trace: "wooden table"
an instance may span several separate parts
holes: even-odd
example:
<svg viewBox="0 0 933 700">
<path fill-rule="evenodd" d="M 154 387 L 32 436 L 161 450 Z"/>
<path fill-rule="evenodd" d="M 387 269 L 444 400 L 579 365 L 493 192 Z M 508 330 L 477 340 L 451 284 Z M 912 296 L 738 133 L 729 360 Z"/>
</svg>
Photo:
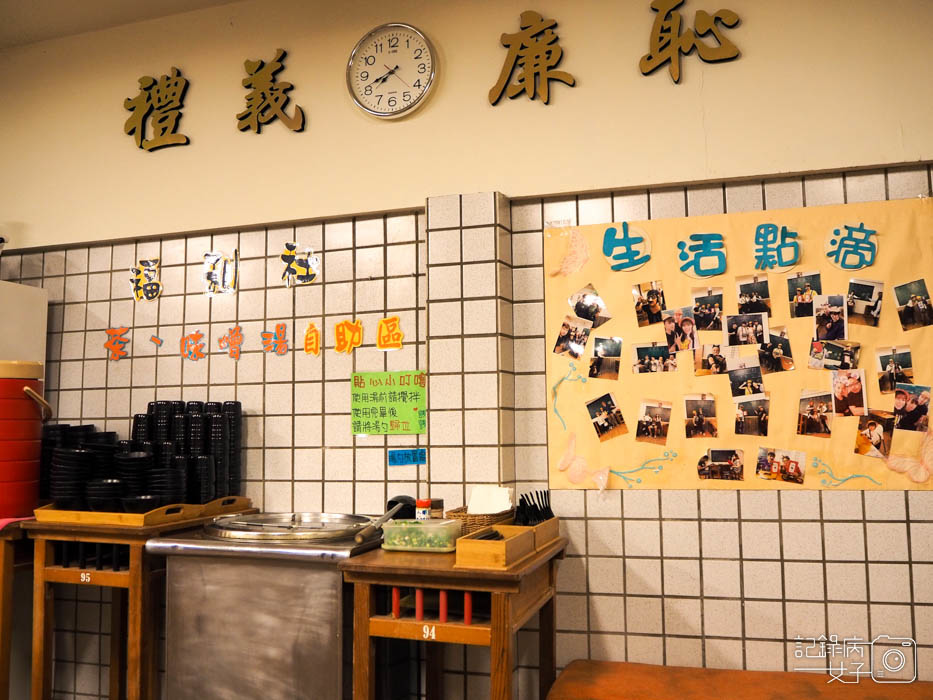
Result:
<svg viewBox="0 0 933 700">
<path fill-rule="evenodd" d="M 110 663 L 110 699 L 125 697 L 129 700 L 155 700 L 159 697 L 157 659 L 159 602 L 164 598 L 164 564 L 162 558 L 146 555 L 145 546 L 146 540 L 172 532 L 200 527 L 217 516 L 209 516 L 139 527 L 24 521 L 21 526 L 34 541 L 33 647 L 32 654 L 32 700 L 49 700 L 52 692 L 52 646 L 54 602 L 53 583 L 110 587 L 112 591 Z M 92 546 L 129 547 L 129 567 L 118 570 L 56 565 L 52 548 L 55 542 L 84 543 Z M 256 513 L 255 508 L 241 512 Z"/>
<path fill-rule="evenodd" d="M 511 700 L 515 634 L 536 612 L 540 612 L 539 651 L 539 694 L 543 700 L 554 681 L 556 673 L 555 644 L 556 640 L 555 619 L 556 561 L 562 557 L 568 540 L 559 538 L 507 570 L 454 568 L 455 554 L 425 554 L 374 550 L 339 563 L 346 581 L 354 585 L 353 691 L 355 700 L 374 699 L 372 637 L 384 637 L 427 641 L 427 698 L 438 700 L 443 698 L 443 654 L 438 642 L 490 646 L 491 688 L 489 697 L 495 700 Z M 375 610 L 375 586 L 486 593 L 491 595 L 491 619 L 487 622 L 442 621 L 380 614 Z"/>
<path fill-rule="evenodd" d="M 16 542 L 24 537 L 20 522 L 15 522 L 0 530 L 0 700 L 8 700 L 10 684 L 10 667 L 12 632 L 13 593 L 14 577 L 14 562 L 16 550 Z"/>
</svg>

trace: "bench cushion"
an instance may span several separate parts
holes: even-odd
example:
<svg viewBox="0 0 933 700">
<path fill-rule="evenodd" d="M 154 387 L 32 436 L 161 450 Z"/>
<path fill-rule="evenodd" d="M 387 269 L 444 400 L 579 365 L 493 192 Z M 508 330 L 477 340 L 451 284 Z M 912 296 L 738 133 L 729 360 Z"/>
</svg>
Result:
<svg viewBox="0 0 933 700">
<path fill-rule="evenodd" d="M 933 696 L 933 682 L 917 682 L 908 684 L 878 683 L 863 677 L 859 683 L 843 684 L 837 681 L 827 683 L 828 675 L 805 672 L 774 672 L 709 669 L 601 661 L 575 660 L 562 671 L 548 695 L 548 700 L 802 700 L 814 699 L 841 700 L 930 700 Z"/>
</svg>

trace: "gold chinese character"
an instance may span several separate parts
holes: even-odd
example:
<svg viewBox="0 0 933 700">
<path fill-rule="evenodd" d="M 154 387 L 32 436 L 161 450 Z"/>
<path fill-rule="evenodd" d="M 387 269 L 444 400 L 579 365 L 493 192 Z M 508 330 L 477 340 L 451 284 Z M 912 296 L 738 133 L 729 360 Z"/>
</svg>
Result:
<svg viewBox="0 0 933 700">
<path fill-rule="evenodd" d="M 675 11 L 685 0 L 652 0 L 650 8 L 658 13 L 653 24 L 649 48 L 649 52 L 640 59 L 639 66 L 643 75 L 648 75 L 666 63 L 670 63 L 669 70 L 672 80 L 676 83 L 680 83 L 681 73 L 681 55 L 688 55 L 695 47 L 701 60 L 708 62 L 720 62 L 729 60 L 739 57 L 739 51 L 735 44 L 724 37 L 718 23 L 730 28 L 736 26 L 741 20 L 736 13 L 727 9 L 721 9 L 712 15 L 702 10 L 696 12 L 694 29 L 682 30 L 683 19 L 680 12 Z M 708 45 L 698 38 L 711 33 L 718 43 L 714 46 Z"/>
<path fill-rule="evenodd" d="M 549 100 L 549 80 L 558 80 L 572 87 L 576 84 L 574 77 L 566 71 L 552 70 L 560 63 L 563 49 L 557 44 L 558 36 L 552 30 L 558 23 L 553 19 L 544 19 L 538 12 L 526 11 L 521 14 L 520 23 L 522 31 L 512 34 L 501 34 L 500 43 L 509 50 L 497 83 L 489 92 L 489 100 L 492 105 L 496 105 L 503 95 L 513 99 L 524 91 L 532 101 L 538 95 L 546 105 Z M 514 83 L 509 84 L 517 66 L 519 71 Z"/>
<path fill-rule="evenodd" d="M 287 82 L 275 82 L 275 75 L 284 68 L 282 61 L 286 54 L 285 50 L 277 48 L 275 57 L 269 64 L 261 60 L 247 60 L 243 63 L 247 73 L 250 77 L 242 80 L 242 86 L 252 89 L 246 96 L 246 109 L 237 115 L 239 131 L 252 130 L 256 133 L 261 133 L 261 127 L 278 117 L 288 129 L 295 131 L 302 131 L 304 127 L 304 114 L 302 108 L 296 105 L 293 116 L 288 116 L 285 109 L 290 98 L 286 93 L 295 86 Z"/>
<path fill-rule="evenodd" d="M 358 321 L 352 322 L 348 320 L 343 320 L 336 324 L 335 329 L 335 351 L 350 354 L 354 349 L 362 344 L 362 338 L 363 334 L 362 321 Z"/>
<path fill-rule="evenodd" d="M 139 78 L 140 93 L 135 97 L 124 99 L 124 108 L 132 113 L 125 123 L 124 132 L 128 135 L 133 135 L 137 146 L 142 149 L 150 151 L 169 146 L 184 145 L 189 144 L 189 138 L 185 135 L 176 133 L 188 82 L 174 66 L 170 75 L 162 75 L 157 82 L 153 76 L 143 76 Z M 151 139 L 146 139 L 147 119 L 154 135 Z"/>
<path fill-rule="evenodd" d="M 382 350 L 393 350 L 402 348 L 402 342 L 404 335 L 400 328 L 400 323 L 398 315 L 381 319 L 378 323 L 377 330 L 377 349 Z"/>
</svg>

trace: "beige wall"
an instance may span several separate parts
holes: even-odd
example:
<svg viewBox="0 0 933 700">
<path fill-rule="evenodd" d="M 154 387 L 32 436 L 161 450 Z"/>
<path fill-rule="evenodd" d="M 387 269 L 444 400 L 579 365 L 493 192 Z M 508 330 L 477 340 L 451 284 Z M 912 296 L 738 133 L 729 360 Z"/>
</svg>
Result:
<svg viewBox="0 0 933 700">
<path fill-rule="evenodd" d="M 486 96 L 505 58 L 498 34 L 515 31 L 524 2 L 363 1 L 350 3 L 286 0 L 246 2 L 0 52 L 0 154 L 0 230 L 17 248 L 215 228 L 422 206 L 426 197 L 454 192 L 501 190 L 512 197 L 914 161 L 933 158 L 933 93 L 924 87 L 924 71 L 933 61 L 933 3 L 923 0 L 782 0 L 731 0 L 723 4 L 739 13 L 743 24 L 728 32 L 744 53 L 739 61 L 720 65 L 704 65 L 695 55 L 685 59 L 683 84 L 674 87 L 664 69 L 647 78 L 638 73 L 637 62 L 646 49 L 653 16 L 647 0 L 608 2 L 550 2 L 536 8 L 558 19 L 565 68 L 578 78 L 576 89 L 556 84 L 551 106 L 522 99 L 489 106 Z M 388 21 L 409 21 L 427 33 L 439 50 L 439 83 L 427 106 L 411 118 L 384 124 L 361 113 L 348 99 L 344 79 L 345 62 L 353 45 L 371 26 Z M 165 73 L 176 64 L 191 81 L 181 127 L 193 144 L 152 153 L 140 152 L 122 132 L 124 97 L 133 96 L 139 75 Z M 282 79 L 295 83 L 294 100 L 305 108 L 309 125 L 301 135 L 274 124 L 260 136 L 237 132 L 234 116 L 243 103 L 242 62 L 247 57 L 268 59 L 278 46 L 290 52 Z M 690 25 L 696 9 L 717 10 L 719 0 L 687 0 L 684 11 Z"/>
</svg>

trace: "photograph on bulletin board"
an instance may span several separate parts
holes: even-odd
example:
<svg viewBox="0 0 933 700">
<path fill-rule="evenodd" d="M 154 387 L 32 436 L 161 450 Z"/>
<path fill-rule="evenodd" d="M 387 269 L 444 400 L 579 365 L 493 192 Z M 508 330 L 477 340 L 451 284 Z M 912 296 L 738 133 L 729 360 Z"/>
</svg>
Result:
<svg viewBox="0 0 933 700">
<path fill-rule="evenodd" d="M 554 228 L 544 230 L 546 366 L 549 480 L 551 489 L 694 488 L 759 489 L 933 489 L 933 440 L 929 415 L 933 338 L 933 199 L 916 199 Z"/>
</svg>

